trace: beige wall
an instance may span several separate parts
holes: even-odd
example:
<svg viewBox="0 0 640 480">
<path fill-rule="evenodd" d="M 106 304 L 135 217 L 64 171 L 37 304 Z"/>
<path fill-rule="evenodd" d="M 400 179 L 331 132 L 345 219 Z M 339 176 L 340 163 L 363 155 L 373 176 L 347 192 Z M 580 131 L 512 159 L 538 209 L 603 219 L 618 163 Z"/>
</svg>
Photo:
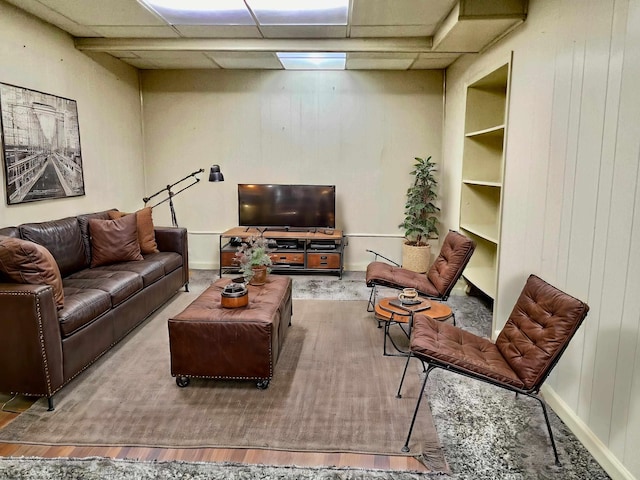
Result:
<svg viewBox="0 0 640 480">
<path fill-rule="evenodd" d="M 444 173 L 447 210 L 445 220 L 448 225 L 458 225 L 460 171 L 465 85 L 478 75 L 499 66 L 513 53 L 499 271 L 495 327 L 502 327 L 528 274 L 535 273 L 590 304 L 590 313 L 546 385 L 545 397 L 615 478 L 640 478 L 640 343 L 640 196 L 638 190 L 640 138 L 638 79 L 640 75 L 640 0 L 601 1 L 531 0 L 528 19 L 522 27 L 483 55 L 464 58 L 447 71 L 445 151 Z"/>
<path fill-rule="evenodd" d="M 70 36 L 27 15 L 0 1 L 0 82 L 27 88 L 75 100 L 77 104 L 86 196 L 42 201 L 6 206 L 4 163 L 0 173 L 2 193 L 0 204 L 0 226 L 14 225 L 25 222 L 47 220 L 114 207 L 126 210 L 142 207 L 143 176 L 140 98 L 137 71 L 108 56 L 98 56 L 91 58 L 75 49 Z"/>
<path fill-rule="evenodd" d="M 190 261 L 193 268 L 210 268 L 219 266 L 217 234 L 237 224 L 237 183 L 290 183 L 335 184 L 337 192 L 337 226 L 350 236 L 345 263 L 349 270 L 364 270 L 373 257 L 364 250 L 371 247 L 399 260 L 402 233 L 397 226 L 401 222 L 406 190 L 411 180 L 409 173 L 416 156 L 432 155 L 435 161 L 440 162 L 443 112 L 442 91 L 441 71 L 395 72 L 171 71 L 144 71 L 142 75 L 146 160 L 147 196 L 201 168 L 207 170 L 201 177 L 204 181 L 174 198 L 178 223 L 189 229 Z M 207 183 L 209 165 L 220 164 L 225 177 L 225 183 Z M 154 208 L 154 219 L 161 223 L 171 223 L 167 204 Z"/>
</svg>

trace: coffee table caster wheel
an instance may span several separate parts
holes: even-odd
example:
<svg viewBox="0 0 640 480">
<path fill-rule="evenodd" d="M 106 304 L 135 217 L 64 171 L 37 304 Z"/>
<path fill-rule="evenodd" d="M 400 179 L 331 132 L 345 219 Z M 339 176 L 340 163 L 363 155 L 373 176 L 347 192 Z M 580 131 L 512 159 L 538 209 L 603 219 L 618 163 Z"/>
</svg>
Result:
<svg viewBox="0 0 640 480">
<path fill-rule="evenodd" d="M 265 379 L 267 380 L 259 380 L 256 385 L 258 389 L 263 390 L 267 389 L 269 385 L 269 379 Z"/>
<path fill-rule="evenodd" d="M 188 377 L 183 376 L 180 376 L 176 377 L 176 385 L 182 388 L 189 386 L 190 380 Z"/>
</svg>

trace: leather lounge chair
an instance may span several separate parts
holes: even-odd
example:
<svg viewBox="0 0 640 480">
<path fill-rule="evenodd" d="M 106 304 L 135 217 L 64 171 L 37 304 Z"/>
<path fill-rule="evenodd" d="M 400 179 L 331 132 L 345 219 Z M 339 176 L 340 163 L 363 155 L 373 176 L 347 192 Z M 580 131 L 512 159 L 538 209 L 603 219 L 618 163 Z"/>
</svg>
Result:
<svg viewBox="0 0 640 480">
<path fill-rule="evenodd" d="M 426 273 L 419 273 L 403 268 L 398 264 L 374 251 L 366 250 L 375 255 L 374 260 L 367 266 L 366 275 L 366 285 L 372 288 L 367 309 L 369 311 L 374 311 L 377 293 L 375 289 L 379 286 L 389 287 L 400 290 L 404 288 L 415 288 L 421 296 L 441 301 L 446 301 L 451 291 L 462 274 L 476 247 L 476 242 L 456 231 L 450 230 L 444 240 L 439 255 Z M 377 261 L 379 256 L 391 263 Z"/>
<path fill-rule="evenodd" d="M 541 386 L 557 363 L 589 311 L 588 305 L 550 285 L 535 275 L 530 275 L 507 322 L 494 343 L 487 339 L 446 323 L 437 322 L 422 314 L 415 314 L 410 343 L 410 350 L 397 394 L 400 399 L 402 385 L 410 359 L 416 357 L 426 366 L 426 373 L 418 398 L 406 441 L 402 451 L 409 452 L 408 445 L 429 374 L 434 368 L 440 368 L 536 399 L 542 407 L 556 464 L 560 463 L 544 400 L 538 394 Z"/>
</svg>

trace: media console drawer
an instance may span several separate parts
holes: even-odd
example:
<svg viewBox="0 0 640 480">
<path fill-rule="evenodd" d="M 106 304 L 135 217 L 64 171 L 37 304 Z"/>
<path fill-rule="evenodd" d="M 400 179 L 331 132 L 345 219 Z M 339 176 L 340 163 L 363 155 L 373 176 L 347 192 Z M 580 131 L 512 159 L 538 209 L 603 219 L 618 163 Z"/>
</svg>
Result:
<svg viewBox="0 0 640 480">
<path fill-rule="evenodd" d="M 228 267 L 237 266 L 238 264 L 234 262 L 235 256 L 236 251 L 223 251 L 220 253 L 221 261 L 221 266 Z"/>
<path fill-rule="evenodd" d="M 274 265 L 281 264 L 297 264 L 304 265 L 304 253 L 297 252 L 295 253 L 275 253 L 271 254 L 271 258 Z"/>
<path fill-rule="evenodd" d="M 340 253 L 308 253 L 307 258 L 307 268 L 317 268 L 336 269 L 340 268 Z"/>
</svg>

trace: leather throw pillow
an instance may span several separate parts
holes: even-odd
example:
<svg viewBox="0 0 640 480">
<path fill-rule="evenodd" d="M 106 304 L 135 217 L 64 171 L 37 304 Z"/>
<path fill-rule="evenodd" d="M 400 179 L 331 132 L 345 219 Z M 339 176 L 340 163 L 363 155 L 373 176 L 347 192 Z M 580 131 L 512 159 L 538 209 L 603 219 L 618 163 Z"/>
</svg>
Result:
<svg viewBox="0 0 640 480">
<path fill-rule="evenodd" d="M 30 241 L 0 235 L 0 271 L 12 281 L 25 284 L 48 285 L 52 286 L 55 303 L 58 309 L 64 308 L 64 294 L 62 280 L 59 268 L 52 254 L 45 247 Z"/>
<path fill-rule="evenodd" d="M 119 219 L 109 220 L 89 219 L 89 229 L 91 248 L 91 268 L 114 263 L 128 261 L 136 261 L 143 260 L 138 241 L 136 219 L 135 215 L 128 215 Z"/>
<path fill-rule="evenodd" d="M 152 207 L 146 207 L 134 213 L 135 214 L 137 225 L 137 234 L 141 252 L 143 255 L 159 252 L 156 241 L 155 236 L 154 226 L 152 218 Z M 116 219 L 130 214 L 118 211 L 109 211 L 108 214 L 111 219 Z"/>
</svg>

